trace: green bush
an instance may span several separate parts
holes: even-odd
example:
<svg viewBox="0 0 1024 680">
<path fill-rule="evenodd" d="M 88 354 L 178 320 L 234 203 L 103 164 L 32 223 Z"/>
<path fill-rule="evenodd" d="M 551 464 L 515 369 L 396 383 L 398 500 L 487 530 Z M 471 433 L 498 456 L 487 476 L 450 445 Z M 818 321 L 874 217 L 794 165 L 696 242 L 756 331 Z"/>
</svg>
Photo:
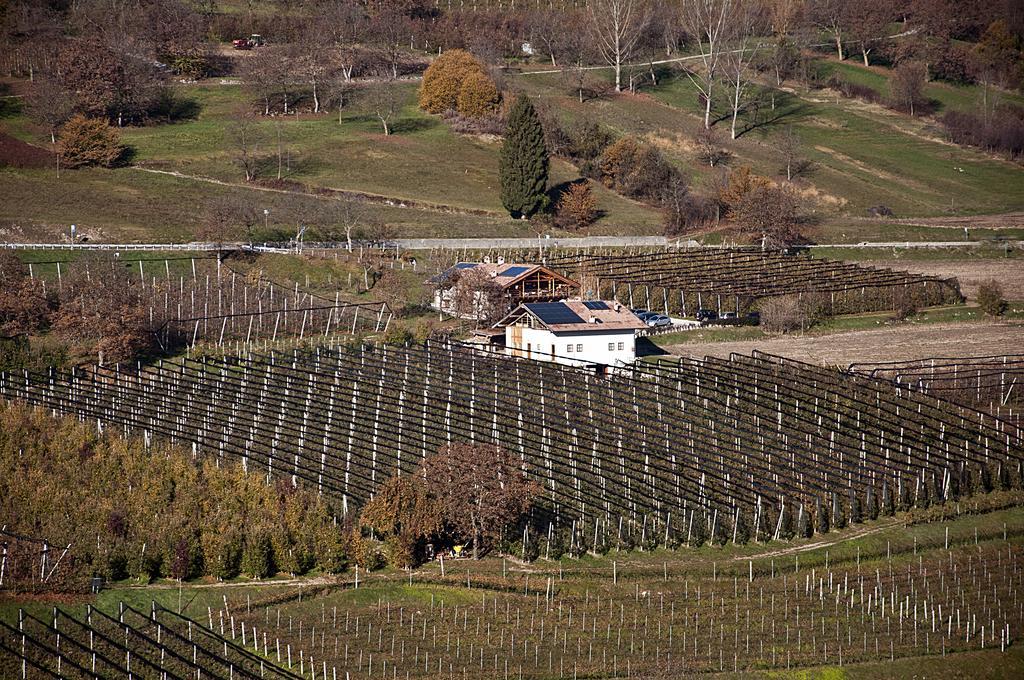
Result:
<svg viewBox="0 0 1024 680">
<path fill-rule="evenodd" d="M 259 579 L 271 576 L 274 572 L 274 565 L 272 545 L 270 535 L 264 530 L 258 529 L 250 532 L 246 538 L 241 560 L 241 571 L 248 576 Z"/>
<path fill-rule="evenodd" d="M 992 317 L 997 317 L 1002 316 L 1006 312 L 1008 305 L 1004 297 L 1002 287 L 996 280 L 989 280 L 980 285 L 978 290 L 977 299 L 979 306 L 985 315 Z"/>
</svg>

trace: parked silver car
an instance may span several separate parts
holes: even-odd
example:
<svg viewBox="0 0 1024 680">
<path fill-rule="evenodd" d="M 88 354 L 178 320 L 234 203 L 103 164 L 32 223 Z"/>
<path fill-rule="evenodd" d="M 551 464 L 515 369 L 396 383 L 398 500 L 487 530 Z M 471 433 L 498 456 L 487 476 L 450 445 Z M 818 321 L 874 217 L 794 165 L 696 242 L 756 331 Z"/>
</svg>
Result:
<svg viewBox="0 0 1024 680">
<path fill-rule="evenodd" d="M 651 327 L 660 327 L 672 325 L 672 321 L 668 316 L 656 314 L 653 314 L 643 319 L 646 324 Z"/>
</svg>

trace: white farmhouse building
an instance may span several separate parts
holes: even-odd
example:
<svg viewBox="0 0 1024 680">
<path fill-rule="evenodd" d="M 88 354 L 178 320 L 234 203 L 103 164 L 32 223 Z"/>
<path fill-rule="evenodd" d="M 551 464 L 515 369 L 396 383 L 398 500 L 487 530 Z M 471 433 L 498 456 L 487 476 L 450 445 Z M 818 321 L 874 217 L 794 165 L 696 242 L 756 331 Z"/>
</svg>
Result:
<svg viewBox="0 0 1024 680">
<path fill-rule="evenodd" d="M 612 366 L 624 366 L 632 363 L 636 357 L 635 344 L 636 332 L 647 327 L 630 310 L 613 301 L 594 301 L 567 300 L 559 302 L 522 303 L 495 325 L 495 329 L 504 328 L 506 352 L 514 356 L 578 366 L 597 364 Z"/>
</svg>

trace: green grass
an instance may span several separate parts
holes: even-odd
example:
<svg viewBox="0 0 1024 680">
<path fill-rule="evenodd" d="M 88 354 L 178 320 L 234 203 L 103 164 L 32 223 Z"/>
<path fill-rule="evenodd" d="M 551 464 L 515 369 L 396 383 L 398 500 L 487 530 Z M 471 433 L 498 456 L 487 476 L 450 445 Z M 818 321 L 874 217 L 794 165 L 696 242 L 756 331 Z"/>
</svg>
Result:
<svg viewBox="0 0 1024 680">
<path fill-rule="evenodd" d="M 403 236 L 503 237 L 533 235 L 530 225 L 509 219 L 499 201 L 497 140 L 456 134 L 439 117 L 421 113 L 415 103 L 415 84 L 400 84 L 405 103 L 393 125 L 394 133 L 385 137 L 377 120 L 352 109 L 339 122 L 337 114 L 257 119 L 262 178 L 276 179 L 279 138 L 283 159 L 283 178 L 314 188 L 330 188 L 375 194 L 403 201 L 488 213 L 483 215 L 374 204 L 370 215 L 391 225 Z M 204 204 L 225 193 L 245 196 L 261 209 L 267 207 L 283 229 L 294 232 L 297 215 L 311 199 L 144 173 L 132 169 L 67 171 L 58 181 L 52 171 L 4 171 L 0 183 L 0 223 L 54 237 L 71 222 L 98 230 L 94 239 L 188 240 L 201 224 Z M 243 184 L 229 128 L 236 111 L 247 104 L 250 97 L 241 86 L 210 83 L 179 87 L 179 96 L 195 99 L 200 111 L 195 119 L 175 123 L 122 129 L 123 140 L 134 148 L 133 162 L 141 166 Z M 662 219 L 657 211 L 596 185 L 595 192 L 602 216 L 587 232 L 595 234 L 659 233 Z M 44 144 L 43 134 L 15 110 L 0 120 L 0 128 L 37 143 Z M 552 186 L 579 179 L 577 169 L 561 160 L 552 160 L 550 177 Z"/>
<path fill-rule="evenodd" d="M 821 73 L 825 79 L 833 74 L 850 83 L 870 87 L 884 99 L 890 94 L 891 69 L 877 66 L 866 67 L 860 62 L 851 60 L 840 62 L 832 58 L 817 61 Z M 982 86 L 954 84 L 937 81 L 931 81 L 925 85 L 924 95 L 933 102 L 937 114 L 952 110 L 975 111 L 984 96 Z M 1016 105 L 1024 104 L 1024 97 L 1016 93 L 990 90 L 989 96 Z"/>
<path fill-rule="evenodd" d="M 127 169 L 111 170 L 91 169 L 65 173 L 58 180 L 50 170 L 0 170 L 0 228 L 6 232 L 5 237 L 23 241 L 55 241 L 67 234 L 70 223 L 77 223 L 80 234 L 88 235 L 92 241 L 178 242 L 193 240 L 197 229 L 202 226 L 208 206 L 220 196 L 232 194 L 252 203 L 260 213 L 264 208 L 270 210 L 269 228 L 293 235 L 299 221 L 312 204 L 327 199 L 298 194 L 286 194 L 261 191 L 255 188 L 229 188 L 191 180 Z M 385 222 L 406 237 L 459 236 L 524 236 L 524 226 L 508 219 L 448 213 L 367 203 L 367 217 Z"/>
<path fill-rule="evenodd" d="M 802 138 L 806 157 L 815 164 L 808 177 L 807 197 L 816 200 L 813 216 L 823 221 L 821 238 L 830 239 L 833 228 L 827 221 L 837 215 L 864 215 L 866 208 L 884 203 L 901 216 L 918 216 L 1009 211 L 1024 206 L 1024 197 L 1019 189 L 1024 171 L 1017 165 L 987 157 L 981 153 L 940 143 L 923 135 L 919 123 L 903 116 L 846 100 L 837 101 L 822 94 L 797 90 L 795 94 L 777 93 L 775 111 L 762 111 L 763 123 L 734 141 L 729 140 L 727 112 L 723 107 L 714 111 L 723 146 L 733 155 L 730 165 L 750 164 L 758 173 L 778 177 L 781 161 L 774 149 L 774 137 L 790 124 Z M 517 80 L 533 94 L 556 106 L 566 120 L 585 117 L 604 123 L 620 133 L 643 135 L 657 145 L 672 161 L 691 174 L 698 183 L 708 175 L 708 169 L 699 165 L 692 142 L 701 124 L 701 108 L 692 85 L 684 75 L 667 75 L 646 94 L 611 97 L 578 104 L 557 76 L 522 76 Z M 949 239 L 950 230 L 916 228 L 880 223 L 871 226 L 872 235 L 889 240 Z M 864 77 L 876 77 L 869 70 Z"/>
<path fill-rule="evenodd" d="M 763 107 L 759 124 L 736 140 L 728 140 L 728 111 L 714 111 L 732 166 L 750 164 L 758 173 L 778 177 L 781 164 L 774 141 L 785 126 L 792 125 L 802 139 L 812 169 L 798 184 L 809 202 L 809 237 L 821 243 L 878 240 L 911 241 L 957 239 L 961 231 L 860 218 L 870 206 L 887 205 L 900 217 L 991 213 L 1024 209 L 1021 166 L 936 141 L 928 124 L 876 107 L 798 88 L 776 94 L 774 110 Z M 422 113 L 415 105 L 415 83 L 402 83 L 404 105 L 393 125 L 396 134 L 384 136 L 377 121 L 352 107 L 339 120 L 336 113 L 258 119 L 263 176 L 276 178 L 278 138 L 286 158 L 284 177 L 309 187 L 352 190 L 486 214 L 478 215 L 379 205 L 372 208 L 373 217 L 392 225 L 401 236 L 531 236 L 530 225 L 510 220 L 500 206 L 497 169 L 498 141 L 489 137 L 456 135 L 442 119 Z M 202 222 L 206 203 L 226 193 L 244 196 L 260 209 L 268 208 L 281 230 L 293 231 L 305 199 L 121 169 L 66 172 L 59 182 L 50 170 L 20 171 L 0 170 L 0 226 L 16 238 L 58 236 L 72 222 L 93 230 L 97 239 L 188 240 Z M 644 135 L 700 186 L 711 178 L 710 170 L 697 161 L 693 140 L 700 126 L 700 106 L 691 82 L 683 75 L 666 71 L 656 87 L 642 94 L 606 97 L 580 104 L 558 75 L 510 76 L 517 86 L 556 110 L 565 123 L 584 117 L 602 122 L 619 133 Z M 251 96 L 242 86 L 211 81 L 178 87 L 178 95 L 196 100 L 197 118 L 166 125 L 125 128 L 121 135 L 135 150 L 136 164 L 240 184 L 243 177 L 235 162 L 228 125 L 238 108 L 251 104 Z M 660 233 L 662 220 L 657 211 L 594 185 L 602 217 L 587 232 L 598 235 Z M 888 70 L 821 59 L 821 67 L 882 91 L 887 88 Z M 46 146 L 48 137 L 12 104 L 0 109 L 0 130 Z M 980 96 L 977 88 L 933 83 L 928 93 L 946 108 L 967 108 Z M 552 186 L 577 179 L 578 169 L 556 159 L 551 166 Z M 972 238 L 1024 236 L 1018 231 L 972 230 Z"/>
</svg>

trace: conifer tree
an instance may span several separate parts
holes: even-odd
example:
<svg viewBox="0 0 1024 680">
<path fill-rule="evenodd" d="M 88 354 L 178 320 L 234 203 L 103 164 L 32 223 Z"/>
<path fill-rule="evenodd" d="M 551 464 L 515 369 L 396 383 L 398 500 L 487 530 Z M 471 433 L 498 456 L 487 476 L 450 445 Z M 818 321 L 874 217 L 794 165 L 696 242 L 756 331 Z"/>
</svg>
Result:
<svg viewBox="0 0 1024 680">
<path fill-rule="evenodd" d="M 544 207 L 546 198 L 549 158 L 545 143 L 543 126 L 532 104 L 526 95 L 521 94 L 514 103 L 508 118 L 500 160 L 501 199 L 504 206 L 514 218 L 528 217 Z"/>
</svg>

